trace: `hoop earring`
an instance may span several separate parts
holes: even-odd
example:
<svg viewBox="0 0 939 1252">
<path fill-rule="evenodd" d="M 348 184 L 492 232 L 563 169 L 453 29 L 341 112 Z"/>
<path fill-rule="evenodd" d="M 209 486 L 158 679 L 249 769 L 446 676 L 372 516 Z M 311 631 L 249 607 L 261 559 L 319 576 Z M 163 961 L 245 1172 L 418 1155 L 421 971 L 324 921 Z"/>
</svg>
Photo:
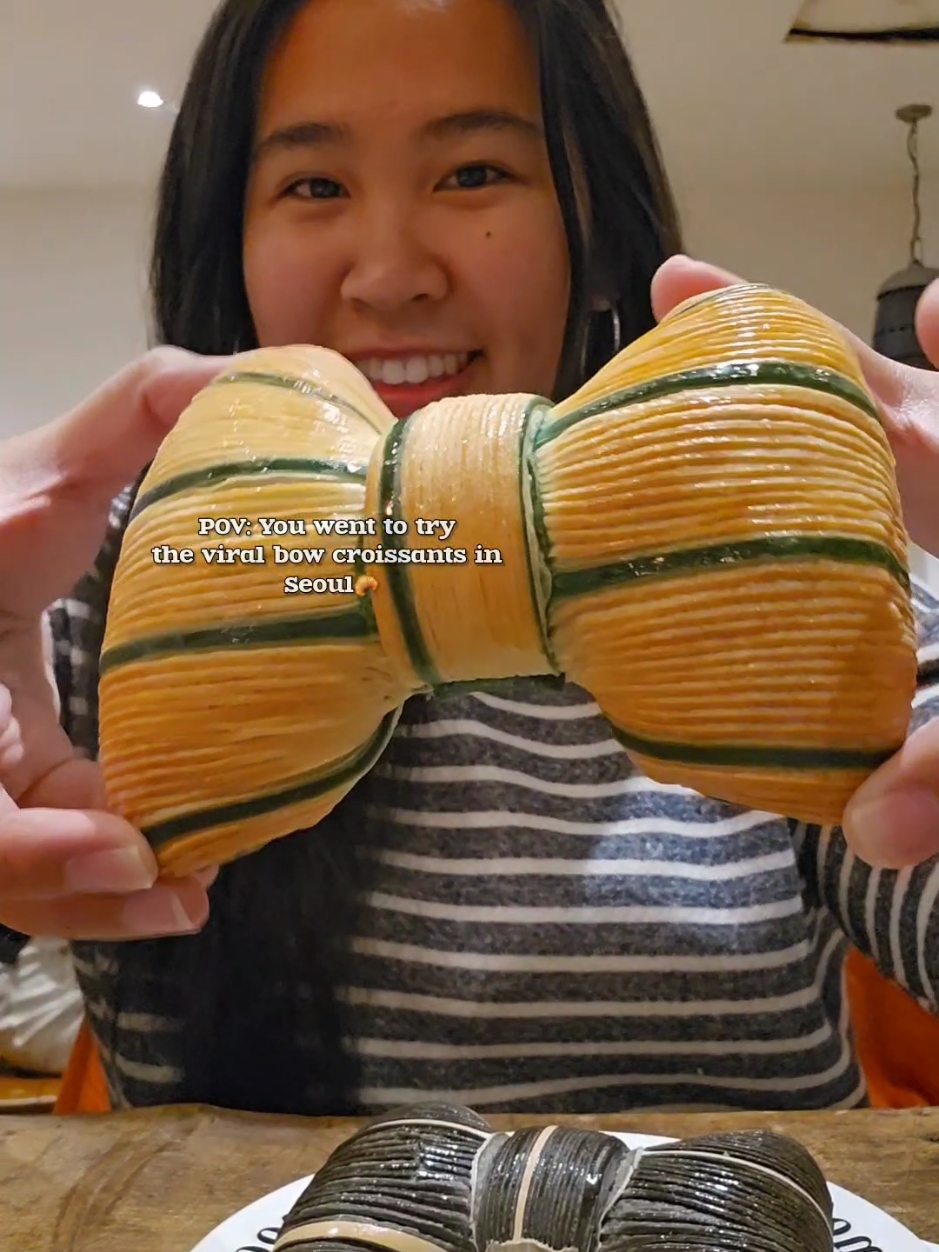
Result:
<svg viewBox="0 0 939 1252">
<path fill-rule="evenodd" d="M 615 304 L 611 303 L 595 311 L 594 315 L 591 319 L 584 339 L 580 355 L 580 372 L 583 377 L 587 371 L 587 362 L 590 352 L 592 335 L 601 330 L 600 321 L 603 312 L 609 311 L 612 324 L 612 350 L 608 359 L 615 357 L 620 351 L 622 347 L 622 327 L 618 309 Z"/>
<path fill-rule="evenodd" d="M 615 303 L 610 305 L 610 313 L 612 322 L 613 338 L 613 350 L 612 354 L 614 357 L 620 352 L 622 345 L 622 332 L 621 323 L 617 306 Z"/>
</svg>

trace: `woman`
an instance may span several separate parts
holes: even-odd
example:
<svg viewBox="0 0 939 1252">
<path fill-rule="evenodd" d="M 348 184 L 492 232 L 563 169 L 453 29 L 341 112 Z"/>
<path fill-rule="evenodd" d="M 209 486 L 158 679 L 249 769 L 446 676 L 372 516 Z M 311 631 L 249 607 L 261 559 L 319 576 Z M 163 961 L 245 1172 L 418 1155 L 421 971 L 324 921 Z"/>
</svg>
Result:
<svg viewBox="0 0 939 1252">
<path fill-rule="evenodd" d="M 443 1092 L 491 1110 L 509 1107 L 588 1111 L 656 1104 L 823 1107 L 864 1102 L 840 985 L 847 933 L 926 1002 L 939 975 L 930 924 L 918 935 L 916 913 L 938 872 L 931 862 L 895 884 L 852 860 L 840 835 L 733 809 L 639 777 L 582 691 L 519 681 L 499 695 L 411 701 L 384 759 L 328 820 L 220 871 L 207 924 L 197 935 L 121 944 L 77 943 L 77 966 L 117 1103 L 197 1100 L 235 1107 L 312 1113 L 384 1106 Z M 203 43 L 176 127 L 164 177 L 153 272 L 162 339 L 205 354 L 304 340 L 333 346 L 361 364 L 399 418 L 438 396 L 487 390 L 567 394 L 619 346 L 651 325 L 650 280 L 679 237 L 642 101 L 600 0 L 449 0 L 432 6 L 412 0 L 228 0 Z M 88 755 L 96 750 L 96 664 L 109 580 L 133 491 L 116 500 L 109 538 L 90 577 L 53 611 L 64 722 L 73 742 Z M 123 904 L 97 894 L 98 926 L 76 926 L 79 936 L 137 935 L 125 911 L 155 898 L 146 891 Z M 199 883 L 159 896 L 184 908 L 177 930 L 202 923 Z M 936 639 L 935 603 L 917 592 L 928 646 Z M 96 774 L 87 772 L 88 808 L 101 801 Z M 917 718 L 928 717 L 932 690 L 926 687 Z"/>
</svg>

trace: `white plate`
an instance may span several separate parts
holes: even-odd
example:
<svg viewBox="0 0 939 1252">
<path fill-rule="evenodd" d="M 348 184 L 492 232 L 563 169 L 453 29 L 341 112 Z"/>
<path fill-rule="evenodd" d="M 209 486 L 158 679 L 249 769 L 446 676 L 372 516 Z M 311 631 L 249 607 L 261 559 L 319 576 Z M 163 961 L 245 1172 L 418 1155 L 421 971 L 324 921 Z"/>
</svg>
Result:
<svg viewBox="0 0 939 1252">
<path fill-rule="evenodd" d="M 870 1203 L 839 1187 L 829 1184 L 833 1200 L 835 1221 L 835 1249 L 844 1252 L 857 1252 L 862 1248 L 869 1252 L 928 1252 L 939 1247 L 922 1241 L 890 1216 Z M 230 1217 L 203 1239 L 191 1252 L 270 1252 L 275 1242 L 279 1228 L 285 1217 L 311 1180 L 310 1176 L 262 1197 Z M 630 1149 L 673 1141 L 661 1137 L 629 1134 L 617 1134 Z"/>
</svg>

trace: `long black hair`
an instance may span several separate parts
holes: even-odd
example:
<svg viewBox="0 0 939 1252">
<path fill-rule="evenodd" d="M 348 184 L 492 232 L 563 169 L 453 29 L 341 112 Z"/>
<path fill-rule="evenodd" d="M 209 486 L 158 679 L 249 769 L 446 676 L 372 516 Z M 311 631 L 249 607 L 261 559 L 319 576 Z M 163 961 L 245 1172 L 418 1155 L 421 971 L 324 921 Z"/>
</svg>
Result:
<svg viewBox="0 0 939 1252">
<path fill-rule="evenodd" d="M 223 869 L 213 890 L 211 919 L 200 936 L 127 946 L 122 957 L 122 983 L 128 1003 L 136 986 L 165 984 L 164 1004 L 184 1018 L 184 1099 L 249 1110 L 336 1114 L 354 1110 L 356 1063 L 342 1042 L 347 1027 L 337 988 L 342 985 L 347 937 L 354 924 L 354 900 L 366 873 L 355 853 L 360 831 L 353 794 L 313 831 L 299 832 Z M 613 354 L 613 318 L 594 309 L 599 299 L 616 305 L 624 345 L 653 326 L 649 284 L 658 265 L 681 247 L 677 216 L 642 94 L 605 0 L 512 0 L 538 57 L 548 150 L 568 241 L 572 293 L 555 393 L 568 395 Z M 223 0 L 200 46 L 173 131 L 159 192 L 151 275 L 155 340 L 207 354 L 226 354 L 258 346 L 243 279 L 242 248 L 244 199 L 262 76 L 273 47 L 305 0 Z"/>
</svg>

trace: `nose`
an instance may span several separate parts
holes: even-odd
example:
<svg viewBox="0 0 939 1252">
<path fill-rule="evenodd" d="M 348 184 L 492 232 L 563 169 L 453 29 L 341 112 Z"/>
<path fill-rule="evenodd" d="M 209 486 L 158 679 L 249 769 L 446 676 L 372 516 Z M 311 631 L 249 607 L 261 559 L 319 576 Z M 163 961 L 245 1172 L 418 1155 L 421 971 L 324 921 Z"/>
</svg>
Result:
<svg viewBox="0 0 939 1252">
<path fill-rule="evenodd" d="M 359 214 L 355 226 L 349 265 L 341 287 L 342 299 L 384 315 L 395 313 L 413 304 L 442 300 L 449 291 L 450 281 L 443 258 L 430 246 L 420 230 L 419 215 L 411 206 L 387 204 Z"/>
</svg>

